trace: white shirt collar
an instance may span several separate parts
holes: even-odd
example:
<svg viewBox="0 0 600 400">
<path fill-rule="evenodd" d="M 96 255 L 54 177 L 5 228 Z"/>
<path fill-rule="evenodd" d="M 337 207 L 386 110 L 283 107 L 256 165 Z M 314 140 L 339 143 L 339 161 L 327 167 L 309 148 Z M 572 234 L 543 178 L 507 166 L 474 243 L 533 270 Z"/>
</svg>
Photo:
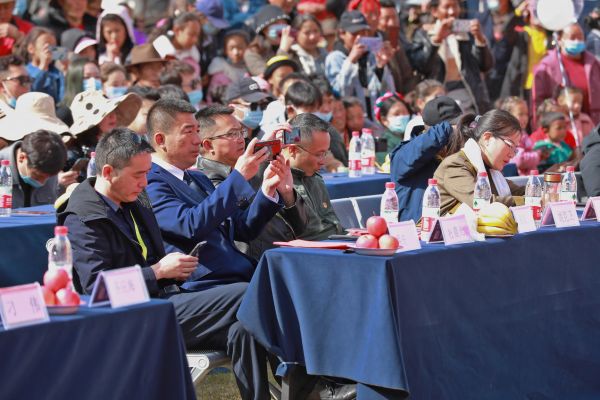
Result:
<svg viewBox="0 0 600 400">
<path fill-rule="evenodd" d="M 170 173 L 180 180 L 183 181 L 184 175 L 184 171 L 170 164 L 162 159 L 155 153 L 153 153 L 152 156 L 152 161 L 156 164 L 164 169 L 168 172 Z"/>
</svg>

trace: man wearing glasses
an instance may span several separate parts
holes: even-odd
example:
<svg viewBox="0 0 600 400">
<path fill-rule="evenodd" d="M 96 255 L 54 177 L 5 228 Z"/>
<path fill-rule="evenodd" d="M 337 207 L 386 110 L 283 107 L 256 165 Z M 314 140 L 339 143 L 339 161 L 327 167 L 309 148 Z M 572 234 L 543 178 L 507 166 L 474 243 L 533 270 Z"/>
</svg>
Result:
<svg viewBox="0 0 600 400">
<path fill-rule="evenodd" d="M 17 98 L 26 93 L 30 92 L 33 80 L 29 75 L 25 67 L 25 62 L 21 57 L 14 55 L 8 55 L 10 56 L 0 57 L 0 110 L 7 105 L 13 108 L 15 107 Z"/>
</svg>

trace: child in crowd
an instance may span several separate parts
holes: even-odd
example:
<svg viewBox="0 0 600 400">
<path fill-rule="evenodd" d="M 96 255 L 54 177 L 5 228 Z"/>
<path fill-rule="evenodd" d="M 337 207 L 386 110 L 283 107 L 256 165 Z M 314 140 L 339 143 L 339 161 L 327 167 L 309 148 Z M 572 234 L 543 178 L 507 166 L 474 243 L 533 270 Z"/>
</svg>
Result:
<svg viewBox="0 0 600 400">
<path fill-rule="evenodd" d="M 110 62 L 105 62 L 100 68 L 100 75 L 104 92 L 109 99 L 116 98 L 125 95 L 129 86 L 126 69 L 121 65 Z"/>
<path fill-rule="evenodd" d="M 412 111 L 408 103 L 403 99 L 401 95 L 397 93 L 388 92 L 376 100 L 376 104 L 374 112 L 375 118 L 385 129 L 381 137 L 387 140 L 387 151 L 377 152 L 376 157 L 379 164 L 383 163 L 388 153 L 404 140 L 404 134 L 408 123 L 411 118 Z"/>
<path fill-rule="evenodd" d="M 358 98 L 352 97 L 347 97 L 342 99 L 346 114 L 346 131 L 342 133 L 346 144 L 347 149 L 351 138 L 353 130 L 354 131 L 362 132 L 362 130 L 365 126 L 365 118 L 364 114 L 365 112 L 363 108 L 362 103 Z"/>
<path fill-rule="evenodd" d="M 423 109 L 426 103 L 440 96 L 446 95 L 446 91 L 442 83 L 433 79 L 427 79 L 417 84 L 414 90 L 407 94 L 405 98 L 413 111 L 413 116 L 408 123 L 406 128 L 404 131 L 404 136 L 403 140 L 409 140 L 422 132 L 424 128 L 424 124 L 421 115 Z"/>
<path fill-rule="evenodd" d="M 555 164 L 563 163 L 571 159 L 573 155 L 573 151 L 565 141 L 567 133 L 567 118 L 563 113 L 557 112 L 546 112 L 540 116 L 540 126 L 547 136 L 547 140 L 541 140 L 535 143 L 534 149 L 537 150 L 547 149 L 547 158 L 542 155 L 542 161 L 537 168 L 542 172 L 546 170 Z"/>
<path fill-rule="evenodd" d="M 545 140 L 548 138 L 546 133 L 540 124 L 539 117 L 544 114 L 549 112 L 553 112 L 564 113 L 563 108 L 553 99 L 545 99 L 536 110 L 536 114 L 538 117 L 537 125 L 537 129 L 531 134 L 530 138 L 534 143 Z M 565 141 L 571 149 L 575 149 L 576 145 L 575 138 L 567 127 L 567 132 L 566 136 Z"/>
<path fill-rule="evenodd" d="M 106 62 L 112 62 L 118 64 L 124 64 L 127 57 L 135 44 L 135 39 L 132 20 L 127 7 L 123 6 L 116 6 L 104 10 L 98 19 L 96 31 L 96 36 L 98 43 L 99 58 L 97 62 L 101 65 Z"/>
<path fill-rule="evenodd" d="M 587 137 L 594 127 L 594 123 L 589 115 L 581 111 L 583 102 L 583 93 L 580 88 L 572 87 L 566 87 L 561 89 L 557 99 L 558 104 L 563 108 L 563 112 L 567 115 L 569 114 L 569 108 L 573 115 L 578 135 L 580 146 L 586 136 Z"/>
<path fill-rule="evenodd" d="M 526 130 L 529 120 L 529 111 L 526 101 L 516 96 L 511 96 L 500 101 L 499 108 L 508 112 L 514 116 L 519 122 L 522 132 L 520 142 L 517 147 L 515 156 L 511 159 L 510 163 L 514 163 L 517 167 L 519 175 L 529 175 L 530 170 L 536 169 L 541 159 L 542 150 L 534 151 L 533 148 L 534 144 Z"/>
<path fill-rule="evenodd" d="M 208 91 L 210 99 L 215 102 L 219 102 L 228 85 L 241 79 L 249 74 L 244 62 L 244 54 L 250 41 L 248 33 L 241 29 L 233 29 L 225 32 L 224 37 L 224 57 L 215 57 L 210 64 L 208 68 L 208 73 L 210 77 L 210 81 Z"/>
</svg>

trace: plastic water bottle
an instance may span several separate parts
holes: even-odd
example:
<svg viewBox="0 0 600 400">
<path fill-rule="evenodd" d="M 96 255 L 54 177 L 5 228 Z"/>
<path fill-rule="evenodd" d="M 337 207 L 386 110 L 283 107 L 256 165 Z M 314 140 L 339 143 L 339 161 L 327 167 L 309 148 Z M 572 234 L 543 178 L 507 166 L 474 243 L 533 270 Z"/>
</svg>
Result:
<svg viewBox="0 0 600 400">
<path fill-rule="evenodd" d="M 361 157 L 362 173 L 365 175 L 371 175 L 375 174 L 375 142 L 372 133 L 371 129 L 366 129 L 366 128 L 362 130 L 361 145 Z"/>
<path fill-rule="evenodd" d="M 72 279 L 72 251 L 70 242 L 67 235 L 69 229 L 65 226 L 56 226 L 54 230 L 55 236 L 48 248 L 49 255 L 48 256 L 48 270 L 55 270 L 61 268 L 66 270 L 70 278 Z"/>
<path fill-rule="evenodd" d="M 87 177 L 95 177 L 96 175 L 96 162 L 95 157 L 96 153 L 95 152 L 91 152 L 89 162 L 87 166 Z"/>
<path fill-rule="evenodd" d="M 489 184 L 488 176 L 487 172 L 483 171 L 478 173 L 477 179 L 474 190 L 473 201 L 473 209 L 476 213 L 486 204 L 490 204 L 492 196 L 490 182 Z"/>
<path fill-rule="evenodd" d="M 12 185 L 13 187 L 12 178 L 10 164 L 10 160 L 2 160 L 0 168 L 0 217 L 6 217 L 11 215 L 12 203 Z"/>
<path fill-rule="evenodd" d="M 575 166 L 568 166 L 567 171 L 563 175 L 561 184 L 560 201 L 566 200 L 573 201 L 575 204 L 577 201 L 577 182 L 575 174 Z"/>
<path fill-rule="evenodd" d="M 362 175 L 361 168 L 361 141 L 359 136 L 359 132 L 355 131 L 352 134 L 352 138 L 349 144 L 349 177 L 359 177 Z"/>
<path fill-rule="evenodd" d="M 531 170 L 526 186 L 525 191 L 525 205 L 532 207 L 533 217 L 536 222 L 541 220 L 541 203 L 543 192 L 543 184 L 542 180 L 538 176 L 540 171 L 536 170 Z"/>
<path fill-rule="evenodd" d="M 422 203 L 421 236 L 421 241 L 428 241 L 432 232 L 436 221 L 440 216 L 441 198 L 439 190 L 437 186 L 437 179 L 430 178 L 432 179 L 428 179 L 428 187 L 424 194 Z"/>
<path fill-rule="evenodd" d="M 386 220 L 388 224 L 394 222 L 398 222 L 399 206 L 398 197 L 395 191 L 395 182 L 385 182 L 385 192 L 383 193 L 380 205 L 380 216 Z"/>
</svg>

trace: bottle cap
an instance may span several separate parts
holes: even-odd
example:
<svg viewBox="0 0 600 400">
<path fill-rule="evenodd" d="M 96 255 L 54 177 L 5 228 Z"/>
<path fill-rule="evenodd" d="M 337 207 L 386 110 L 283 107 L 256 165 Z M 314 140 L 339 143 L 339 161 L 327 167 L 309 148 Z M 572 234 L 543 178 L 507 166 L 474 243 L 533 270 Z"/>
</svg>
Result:
<svg viewBox="0 0 600 400">
<path fill-rule="evenodd" d="M 9 166 L 10 164 L 10 160 L 2 160 L 1 163 L 2 166 Z"/>
<path fill-rule="evenodd" d="M 487 177 L 488 175 L 486 171 L 482 171 L 478 173 L 478 177 Z"/>
<path fill-rule="evenodd" d="M 372 134 L 372 130 L 368 128 L 363 128 L 362 131 L 363 134 Z"/>
<path fill-rule="evenodd" d="M 55 226 L 54 230 L 54 234 L 57 235 L 67 235 L 68 231 L 68 227 L 64 226 Z"/>
<path fill-rule="evenodd" d="M 361 134 L 357 131 L 353 131 L 352 134 L 353 138 L 354 136 L 358 136 Z"/>
<path fill-rule="evenodd" d="M 431 179 L 428 179 L 428 185 L 437 185 L 437 179 L 433 178 L 429 178 Z"/>
<path fill-rule="evenodd" d="M 575 172 L 575 166 L 567 166 L 566 171 L 569 172 Z"/>
<path fill-rule="evenodd" d="M 530 175 L 535 175 L 535 176 L 539 175 L 539 171 L 536 169 L 531 169 L 529 175 L 532 176 Z"/>
<path fill-rule="evenodd" d="M 388 189 L 395 189 L 395 183 L 393 182 L 386 182 L 385 184 L 385 188 Z"/>
<path fill-rule="evenodd" d="M 94 158 L 96 156 L 96 152 L 91 152 L 90 155 L 91 158 Z"/>
</svg>

